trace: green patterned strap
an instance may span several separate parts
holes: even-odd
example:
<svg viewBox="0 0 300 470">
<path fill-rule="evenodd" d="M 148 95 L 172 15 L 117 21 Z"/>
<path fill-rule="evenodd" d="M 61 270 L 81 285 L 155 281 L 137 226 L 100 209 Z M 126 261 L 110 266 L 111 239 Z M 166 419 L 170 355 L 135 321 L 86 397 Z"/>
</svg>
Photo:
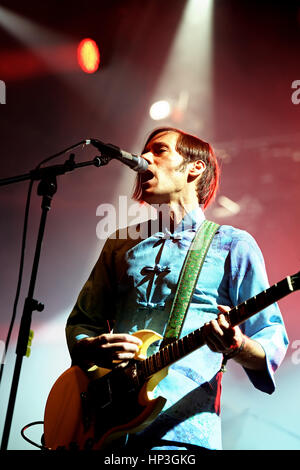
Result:
<svg viewBox="0 0 300 470">
<path fill-rule="evenodd" d="M 190 248 L 187 253 L 181 273 L 171 310 L 169 321 L 166 330 L 164 339 L 161 345 L 161 348 L 165 346 L 179 337 L 182 325 L 192 297 L 202 266 L 212 240 L 220 225 L 210 221 L 205 220 L 201 225 L 196 234 Z"/>
</svg>

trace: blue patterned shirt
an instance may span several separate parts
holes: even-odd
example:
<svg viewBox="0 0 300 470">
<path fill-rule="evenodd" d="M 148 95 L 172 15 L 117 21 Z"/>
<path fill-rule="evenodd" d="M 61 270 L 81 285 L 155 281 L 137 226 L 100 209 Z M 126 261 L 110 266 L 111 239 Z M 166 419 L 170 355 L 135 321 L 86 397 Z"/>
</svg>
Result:
<svg viewBox="0 0 300 470">
<path fill-rule="evenodd" d="M 172 234 L 167 228 L 160 231 L 152 230 L 150 236 L 140 236 L 147 233 L 148 223 L 142 224 L 132 234 L 140 234 L 134 238 L 129 236 L 127 230 L 121 230 L 107 240 L 100 256 L 88 280 L 81 291 L 67 324 L 67 338 L 70 352 L 77 340 L 85 336 L 95 336 L 107 330 L 107 320 L 114 323 L 113 333 L 131 333 L 143 329 L 154 330 L 163 336 L 166 327 L 180 272 L 188 250 L 196 231 L 205 218 L 200 207 L 186 216 Z M 167 402 L 159 417 L 138 436 L 149 442 L 152 449 L 188 449 L 190 444 L 209 449 L 222 449 L 220 413 L 221 376 L 219 372 L 222 361 L 222 354 L 214 353 L 205 345 L 172 365 L 167 376 L 156 386 L 155 395 L 167 398 Z M 180 336 L 187 335 L 218 316 L 218 305 L 235 306 L 269 287 L 262 254 L 253 237 L 246 232 L 223 224 L 215 235 L 204 262 Z M 240 324 L 243 333 L 260 343 L 266 352 L 266 366 L 264 371 L 244 369 L 255 388 L 270 394 L 275 390 L 274 373 L 284 357 L 288 341 L 281 314 L 276 303 Z M 149 355 L 159 350 L 158 341 L 148 349 Z"/>
</svg>

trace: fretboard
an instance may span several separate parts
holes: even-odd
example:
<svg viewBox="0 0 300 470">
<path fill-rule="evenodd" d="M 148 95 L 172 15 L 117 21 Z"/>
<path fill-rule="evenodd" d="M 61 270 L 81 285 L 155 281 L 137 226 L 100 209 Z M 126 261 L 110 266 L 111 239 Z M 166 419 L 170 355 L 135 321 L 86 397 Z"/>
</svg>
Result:
<svg viewBox="0 0 300 470">
<path fill-rule="evenodd" d="M 300 289 L 300 271 L 293 276 L 289 276 L 266 290 L 253 297 L 233 308 L 228 313 L 228 320 L 233 327 L 240 324 L 255 314 L 294 291 Z M 149 377 L 201 347 L 205 344 L 203 337 L 202 327 L 177 340 L 172 341 L 166 346 L 161 349 L 156 353 L 150 356 L 142 362 L 143 375 L 146 380 Z"/>
</svg>

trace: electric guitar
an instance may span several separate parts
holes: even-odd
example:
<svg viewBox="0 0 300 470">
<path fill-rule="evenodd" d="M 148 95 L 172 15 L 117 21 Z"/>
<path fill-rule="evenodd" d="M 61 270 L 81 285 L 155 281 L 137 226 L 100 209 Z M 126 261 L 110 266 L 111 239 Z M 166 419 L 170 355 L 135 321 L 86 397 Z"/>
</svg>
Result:
<svg viewBox="0 0 300 470">
<path fill-rule="evenodd" d="M 143 341 L 136 359 L 117 364 L 113 369 L 106 369 L 95 366 L 86 371 L 77 366 L 73 366 L 64 372 L 57 380 L 50 391 L 45 408 L 44 421 L 44 439 L 45 447 L 50 450 L 64 449 L 69 450 L 101 450 L 108 446 L 111 442 L 128 433 L 135 433 L 147 427 L 158 415 L 166 403 L 166 399 L 162 397 L 153 398 L 153 392 L 157 384 L 167 375 L 169 366 L 205 344 L 201 327 L 191 333 L 169 344 L 154 354 L 147 358 L 147 348 L 155 341 L 162 339 L 161 335 L 149 330 L 142 330 L 133 334 Z M 238 325 L 268 306 L 300 288 L 300 271 L 296 274 L 288 277 L 264 291 L 230 310 L 227 315 L 228 320 L 232 326 Z"/>
</svg>

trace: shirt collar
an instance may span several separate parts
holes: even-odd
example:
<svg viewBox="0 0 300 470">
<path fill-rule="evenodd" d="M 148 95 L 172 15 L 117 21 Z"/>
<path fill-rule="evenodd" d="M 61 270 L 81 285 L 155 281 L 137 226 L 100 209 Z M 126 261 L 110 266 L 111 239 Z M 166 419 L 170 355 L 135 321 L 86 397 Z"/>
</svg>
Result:
<svg viewBox="0 0 300 470">
<path fill-rule="evenodd" d="M 202 223 L 205 219 L 204 213 L 201 207 L 197 206 L 196 208 L 187 213 L 184 217 L 175 228 L 174 232 L 170 232 L 170 227 L 166 226 L 168 225 L 163 226 L 163 232 L 158 232 L 154 235 L 159 238 L 166 238 L 178 239 L 182 238 L 182 234 L 187 231 L 192 232 L 196 232 Z"/>
<path fill-rule="evenodd" d="M 183 219 L 181 221 L 176 227 L 175 232 L 183 232 L 187 230 L 196 231 L 197 231 L 199 227 L 203 222 L 205 220 L 205 216 L 203 211 L 201 207 L 197 205 L 197 207 L 185 215 Z"/>
</svg>

